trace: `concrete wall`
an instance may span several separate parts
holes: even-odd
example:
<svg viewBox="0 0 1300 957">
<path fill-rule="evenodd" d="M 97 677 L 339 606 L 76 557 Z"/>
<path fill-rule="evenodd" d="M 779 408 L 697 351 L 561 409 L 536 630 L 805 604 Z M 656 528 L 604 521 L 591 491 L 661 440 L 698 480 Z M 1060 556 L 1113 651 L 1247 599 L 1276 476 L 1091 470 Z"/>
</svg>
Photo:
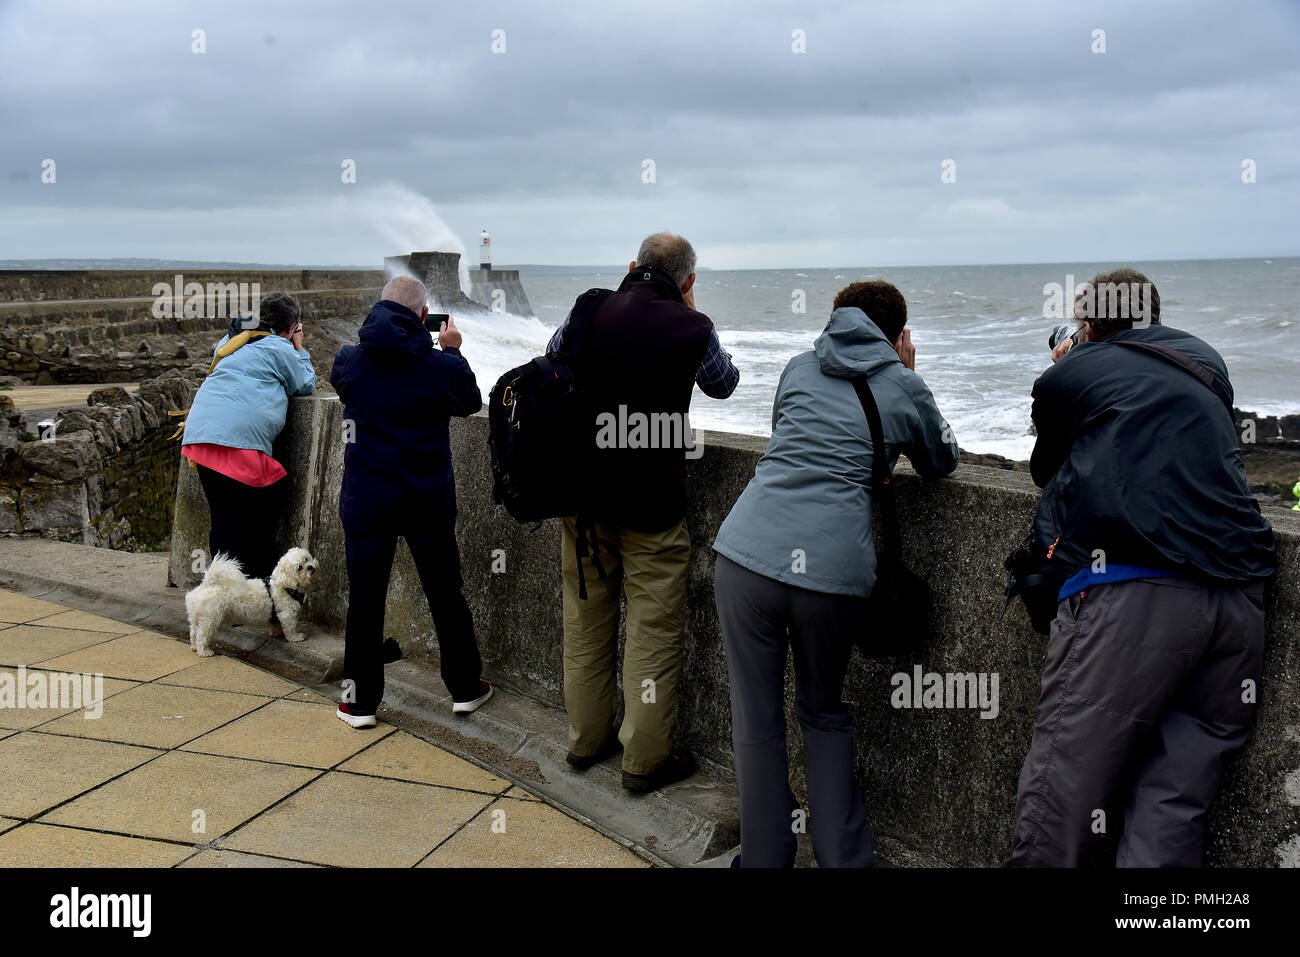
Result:
<svg viewBox="0 0 1300 957">
<path fill-rule="evenodd" d="M 516 315 L 532 317 L 534 313 L 521 283 L 518 270 L 508 270 L 475 268 L 469 270 L 468 276 L 471 286 L 470 297 L 490 307 Z"/>
<path fill-rule="evenodd" d="M 926 484 L 902 468 L 898 481 L 907 561 L 935 587 L 935 629 L 918 661 L 866 661 L 855 655 L 844 696 L 853 703 L 858 732 L 857 763 L 874 829 L 904 842 L 923 859 L 958 865 L 994 865 L 1009 848 L 1016 780 L 1030 737 L 1046 640 L 1032 632 L 1018 606 L 1002 617 L 1002 559 L 1029 529 L 1038 493 L 1022 473 L 963 466 L 952 479 Z M 460 505 L 459 531 L 466 584 L 488 677 L 558 707 L 562 703 L 560 538 L 556 521 L 536 529 L 519 525 L 491 501 L 484 416 L 453 423 L 452 435 Z M 1223 791 L 1211 814 L 1208 859 L 1212 864 L 1245 866 L 1300 865 L 1300 515 L 1269 509 L 1279 540 L 1281 570 L 1268 592 L 1268 644 L 1255 733 L 1243 756 L 1228 772 Z M 712 553 L 708 548 L 722 520 L 750 477 L 766 442 L 750 437 L 705 433 L 706 452 L 693 466 L 688 517 L 693 544 L 679 739 L 718 764 L 731 765 L 726 665 L 712 598 Z M 293 504 L 282 529 L 286 543 L 305 544 L 321 562 L 321 580 L 307 601 L 311 617 L 339 625 L 347 609 L 344 552 L 337 507 L 342 460 L 341 411 L 336 399 L 295 399 L 279 451 L 295 482 Z M 916 665 L 938 672 L 998 672 L 1001 710 L 994 720 L 981 719 L 975 710 L 894 710 L 890 705 L 891 675 Z M 390 589 L 387 627 L 410 656 L 434 666 L 436 649 L 428 610 L 404 544 L 400 546 Z M 207 513 L 201 491 L 189 470 L 181 470 L 170 575 L 177 584 L 192 585 L 191 552 L 206 549 Z M 803 745 L 795 733 L 790 739 L 793 779 L 802 790 Z M 493 574 L 493 552 L 504 549 L 506 572 Z"/>
</svg>

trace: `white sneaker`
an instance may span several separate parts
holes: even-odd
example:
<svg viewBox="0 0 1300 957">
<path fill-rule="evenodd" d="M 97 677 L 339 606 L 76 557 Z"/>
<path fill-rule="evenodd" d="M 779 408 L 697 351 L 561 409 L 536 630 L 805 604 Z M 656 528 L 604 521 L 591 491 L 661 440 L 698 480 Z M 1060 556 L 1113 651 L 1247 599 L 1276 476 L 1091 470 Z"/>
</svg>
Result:
<svg viewBox="0 0 1300 957">
<path fill-rule="evenodd" d="M 347 704 L 345 703 L 339 705 L 336 712 L 336 716 L 355 729 L 375 727 L 377 724 L 376 716 L 372 714 L 368 715 L 361 715 L 353 714 Z"/>
<path fill-rule="evenodd" d="M 493 694 L 493 688 L 485 681 L 479 681 L 484 692 L 478 698 L 465 702 L 453 702 L 452 708 L 452 712 L 456 714 L 466 714 L 474 712 L 491 698 Z"/>
</svg>

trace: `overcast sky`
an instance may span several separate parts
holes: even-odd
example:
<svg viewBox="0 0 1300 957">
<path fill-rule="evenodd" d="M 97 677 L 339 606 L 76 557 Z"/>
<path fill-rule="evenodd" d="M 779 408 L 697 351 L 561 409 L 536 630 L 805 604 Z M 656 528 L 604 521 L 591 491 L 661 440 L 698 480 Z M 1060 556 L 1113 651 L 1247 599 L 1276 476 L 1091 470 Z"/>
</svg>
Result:
<svg viewBox="0 0 1300 957">
<path fill-rule="evenodd" d="M 0 0 L 0 259 L 130 257 L 377 266 L 385 255 L 449 243 L 437 215 L 472 248 L 482 227 L 492 231 L 497 263 L 626 263 L 643 233 L 670 228 L 695 242 L 703 266 L 738 268 L 1169 259 L 1300 254 L 1300 2 L 1132 2 L 742 2 L 369 2 Z M 1241 182 L 1245 159 L 1255 160 L 1257 183 Z M 340 181 L 344 160 L 356 163 L 356 183 Z M 942 163 L 952 159 L 957 181 L 941 182 Z M 46 159 L 55 160 L 55 183 L 41 182 Z M 1105 54 L 1091 52 L 1098 29 L 1105 31 Z M 495 30 L 504 31 L 505 53 L 493 53 Z M 203 30 L 206 53 L 193 52 L 195 30 Z M 653 160 L 655 182 L 643 182 L 645 160 Z"/>
</svg>

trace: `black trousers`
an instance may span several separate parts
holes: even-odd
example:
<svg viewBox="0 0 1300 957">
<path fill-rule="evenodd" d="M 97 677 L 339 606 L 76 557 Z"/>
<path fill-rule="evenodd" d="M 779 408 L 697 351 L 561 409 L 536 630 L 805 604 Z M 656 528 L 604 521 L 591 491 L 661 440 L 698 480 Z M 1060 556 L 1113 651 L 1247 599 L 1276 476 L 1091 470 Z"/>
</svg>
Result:
<svg viewBox="0 0 1300 957">
<path fill-rule="evenodd" d="M 250 486 L 199 464 L 197 469 L 210 511 L 209 559 L 223 553 L 240 561 L 245 577 L 265 579 L 269 577 L 280 557 L 276 534 L 279 520 L 287 503 L 288 485 L 287 477 L 265 487 Z"/>
<path fill-rule="evenodd" d="M 382 698 L 384 686 L 382 651 L 385 610 L 389 581 L 399 535 L 406 540 L 427 598 L 439 643 L 441 676 L 454 701 L 468 701 L 479 697 L 482 663 L 468 606 L 464 596 L 459 553 L 455 533 L 455 513 L 430 516 L 427 505 L 420 510 L 399 510 L 408 517 L 401 522 L 344 520 L 347 568 L 349 577 L 349 603 L 346 625 L 344 676 L 354 682 L 355 700 L 349 705 L 356 714 L 373 714 Z"/>
<path fill-rule="evenodd" d="M 862 795 L 854 774 L 852 713 L 841 697 L 853 643 L 864 619 L 865 598 L 815 592 L 763 577 L 718 554 L 715 569 L 715 598 L 728 661 L 733 729 L 733 748 L 741 806 L 741 863 L 743 867 L 793 867 L 796 851 L 797 806 L 790 788 L 784 703 L 784 679 L 788 649 L 793 649 L 796 715 L 804 738 L 811 834 L 815 859 L 821 867 L 865 867 L 873 864 L 873 844 Z"/>
<path fill-rule="evenodd" d="M 1117 867 L 1199 867 L 1202 861 L 1205 814 L 1217 792 L 1224 763 L 1245 744 L 1256 706 L 1245 682 L 1259 683 L 1265 628 L 1261 583 L 1216 587 L 1173 578 L 1131 580 L 1094 586 L 1061 602 L 1052 628 L 1032 744 L 1019 780 L 1013 847 L 1006 866 L 1073 867 L 1091 861 L 1105 834 L 1118 832 Z"/>
</svg>

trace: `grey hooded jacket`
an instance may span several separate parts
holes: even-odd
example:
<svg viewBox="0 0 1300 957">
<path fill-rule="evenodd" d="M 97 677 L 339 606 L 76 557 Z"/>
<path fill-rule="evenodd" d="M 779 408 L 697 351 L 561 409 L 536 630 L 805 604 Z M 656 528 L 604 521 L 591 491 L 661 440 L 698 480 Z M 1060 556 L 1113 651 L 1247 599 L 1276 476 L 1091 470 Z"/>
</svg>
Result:
<svg viewBox="0 0 1300 957">
<path fill-rule="evenodd" d="M 772 436 L 752 479 L 721 526 L 713 547 L 719 553 L 757 574 L 817 592 L 868 596 L 874 583 L 876 562 L 871 530 L 873 504 L 869 486 L 873 451 L 868 424 L 850 379 L 866 376 L 880 412 L 891 471 L 901 452 L 921 476 L 934 479 L 953 472 L 958 460 L 958 444 L 921 377 L 906 368 L 877 326 L 857 307 L 836 308 L 813 350 L 791 358 L 778 383 L 773 411 Z"/>
</svg>

